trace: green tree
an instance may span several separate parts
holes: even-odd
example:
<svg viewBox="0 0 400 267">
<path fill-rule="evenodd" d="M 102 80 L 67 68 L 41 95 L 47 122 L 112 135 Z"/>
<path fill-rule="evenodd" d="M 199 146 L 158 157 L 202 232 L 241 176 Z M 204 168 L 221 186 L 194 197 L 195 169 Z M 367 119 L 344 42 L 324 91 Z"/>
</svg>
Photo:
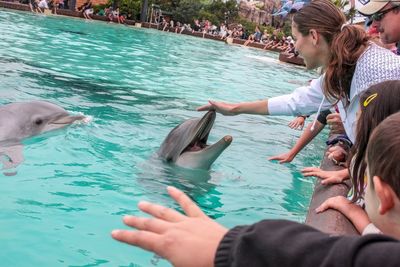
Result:
<svg viewBox="0 0 400 267">
<path fill-rule="evenodd" d="M 349 3 L 349 1 L 347 0 L 332 0 L 333 4 L 339 8 L 343 11 L 344 11 L 345 5 L 346 7 Z M 351 7 L 345 14 L 347 20 L 352 20 L 356 12 L 355 8 L 353 7 Z"/>
<path fill-rule="evenodd" d="M 119 2 L 120 13 L 123 14 L 131 14 L 131 17 L 136 20 L 138 19 L 140 14 L 141 8 L 141 0 L 118 0 Z"/>
<path fill-rule="evenodd" d="M 218 23 L 222 22 L 227 19 L 230 21 L 236 21 L 238 17 L 238 6 L 236 1 L 234 0 L 230 0 L 225 2 L 221 0 L 217 0 L 210 2 L 212 3 L 206 6 L 206 11 L 214 15 L 217 24 Z"/>
<path fill-rule="evenodd" d="M 153 0 L 148 2 L 150 4 L 154 3 L 160 6 L 161 10 L 165 11 L 171 14 L 173 20 L 179 21 L 185 23 L 190 23 L 197 18 L 201 19 L 202 18 L 207 19 L 211 21 L 216 24 L 225 21 L 227 16 L 231 21 L 235 21 L 238 17 L 238 6 L 236 0 L 229 0 L 225 2 L 221 0 L 169 0 L 171 1 L 163 0 Z"/>
<path fill-rule="evenodd" d="M 172 16 L 174 20 L 179 21 L 185 23 L 192 23 L 194 19 L 199 18 L 199 14 L 203 7 L 203 5 L 200 1 L 192 0 L 181 0 L 179 6 L 178 6 L 173 10 L 172 11 Z"/>
</svg>

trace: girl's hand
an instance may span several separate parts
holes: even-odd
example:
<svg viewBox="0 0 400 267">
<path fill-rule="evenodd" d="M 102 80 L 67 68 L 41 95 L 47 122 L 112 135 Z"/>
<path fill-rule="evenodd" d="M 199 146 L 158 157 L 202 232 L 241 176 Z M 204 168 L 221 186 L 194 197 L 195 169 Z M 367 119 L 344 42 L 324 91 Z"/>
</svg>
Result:
<svg viewBox="0 0 400 267">
<path fill-rule="evenodd" d="M 308 168 L 304 168 L 301 172 L 306 177 L 313 176 L 318 178 L 322 180 L 321 184 L 325 185 L 332 184 L 342 183 L 344 180 L 349 179 L 348 170 L 346 169 L 338 171 L 325 171 L 315 167 L 306 167 Z"/>
<path fill-rule="evenodd" d="M 293 155 L 289 152 L 282 154 L 268 158 L 268 160 L 278 160 L 280 164 L 285 163 L 289 163 L 294 159 L 294 155 Z"/>
<path fill-rule="evenodd" d="M 197 107 L 197 111 L 203 111 L 214 110 L 219 113 L 223 115 L 230 116 L 237 115 L 237 112 L 235 112 L 235 108 L 237 108 L 237 104 L 232 104 L 223 102 L 209 101 L 209 103 L 198 108 Z"/>
<path fill-rule="evenodd" d="M 302 130 L 304 126 L 305 118 L 306 117 L 301 116 L 296 117 L 293 121 L 291 121 L 288 125 L 291 129 Z"/>
</svg>

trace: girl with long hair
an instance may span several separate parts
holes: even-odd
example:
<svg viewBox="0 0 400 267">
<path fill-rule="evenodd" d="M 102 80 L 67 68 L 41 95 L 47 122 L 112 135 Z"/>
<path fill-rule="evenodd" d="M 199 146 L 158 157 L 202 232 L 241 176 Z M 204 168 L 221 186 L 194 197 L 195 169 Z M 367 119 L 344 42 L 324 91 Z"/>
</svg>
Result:
<svg viewBox="0 0 400 267">
<path fill-rule="evenodd" d="M 346 216 L 353 224 L 360 233 L 368 231 L 377 231 L 372 226 L 366 227 L 371 223 L 365 211 L 359 205 L 352 203 L 363 199 L 365 190 L 365 180 L 367 165 L 365 160 L 366 156 L 367 147 L 371 134 L 378 125 L 389 116 L 400 111 L 400 80 L 383 82 L 372 86 L 362 93 L 360 100 L 360 105 L 358 115 L 358 122 L 356 132 L 356 141 L 351 150 L 351 154 L 348 165 L 350 166 L 350 175 L 352 182 L 352 201 L 342 196 L 333 197 L 328 199 L 317 208 L 316 212 L 322 212 L 330 208 L 338 210 Z M 393 140 L 386 140 L 389 143 Z"/>
<path fill-rule="evenodd" d="M 290 94 L 257 101 L 237 103 L 236 104 L 212 101 L 205 105 L 198 108 L 199 111 L 214 110 L 224 115 L 236 115 L 241 113 L 267 115 L 307 115 L 328 109 L 337 103 L 346 133 L 354 144 L 355 139 L 356 115 L 359 105 L 360 94 L 372 85 L 388 80 L 395 80 L 400 78 L 400 58 L 389 51 L 372 43 L 363 29 L 355 25 L 347 25 L 345 15 L 330 0 L 316 0 L 307 5 L 294 14 L 292 21 L 292 34 L 296 41 L 295 45 L 296 49 L 304 59 L 308 69 L 323 68 L 323 74 L 317 79 L 313 80 L 309 86 L 297 88 L 294 92 Z"/>
</svg>

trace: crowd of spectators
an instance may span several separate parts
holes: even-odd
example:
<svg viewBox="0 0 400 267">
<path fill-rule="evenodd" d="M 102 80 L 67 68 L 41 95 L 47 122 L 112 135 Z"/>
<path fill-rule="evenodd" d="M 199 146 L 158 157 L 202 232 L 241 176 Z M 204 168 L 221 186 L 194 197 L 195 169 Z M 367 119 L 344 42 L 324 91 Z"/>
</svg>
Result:
<svg viewBox="0 0 400 267">
<path fill-rule="evenodd" d="M 110 7 L 105 7 L 101 9 L 97 12 L 97 15 L 102 16 L 104 16 L 108 18 L 109 23 L 117 22 L 119 24 L 125 24 L 126 19 L 131 19 L 131 14 L 126 14 L 125 12 L 121 12 L 119 7 L 118 7 L 108 6 Z"/>
<path fill-rule="evenodd" d="M 24 4 L 28 4 L 32 12 L 40 13 L 44 13 L 46 9 L 47 10 L 53 10 L 53 13 L 56 14 L 58 9 L 65 9 L 69 8 L 68 4 L 68 0 L 21 0 L 20 3 Z"/>
<path fill-rule="evenodd" d="M 297 56 L 294 47 L 294 42 L 291 36 L 285 36 L 280 28 L 275 29 L 271 34 L 267 29 L 262 31 L 260 26 L 256 26 L 252 32 L 247 29 L 242 25 L 237 23 L 227 24 L 223 22 L 217 26 L 207 19 L 194 19 L 192 23 L 183 23 L 179 21 L 175 21 L 171 18 L 158 14 L 154 14 L 154 19 L 160 30 L 165 31 L 174 32 L 180 34 L 185 31 L 193 33 L 197 32 L 202 34 L 204 38 L 206 34 L 218 37 L 223 40 L 230 38 L 246 40 L 243 45 L 247 46 L 252 43 L 258 43 L 264 45 L 262 49 L 271 50 L 276 50 L 289 53 L 290 57 Z M 86 2 L 76 8 L 76 11 L 80 12 L 85 19 L 91 20 L 93 14 L 107 17 L 110 23 L 115 22 L 120 24 L 124 24 L 126 19 L 132 19 L 132 15 L 121 12 L 119 7 L 105 6 L 99 9 L 95 12 L 94 6 L 91 0 L 87 0 Z M 32 12 L 42 13 L 46 10 L 53 10 L 53 14 L 57 14 L 57 9 L 61 9 L 68 8 L 68 0 L 22 0 L 28 3 Z"/>
<path fill-rule="evenodd" d="M 81 5 L 75 8 L 75 11 L 80 12 L 85 19 L 90 20 L 93 18 L 90 16 L 94 14 L 107 17 L 110 23 L 112 22 L 116 22 L 124 24 L 126 19 L 132 19 L 130 14 L 126 14 L 120 11 L 119 7 L 114 8 L 110 5 L 109 7 L 100 8 L 96 13 L 95 8 L 91 0 L 88 0 Z M 20 2 L 23 4 L 28 4 L 32 12 L 43 13 L 47 10 L 52 10 L 53 14 L 57 14 L 57 9 L 70 9 L 68 2 L 70 0 L 21 0 Z"/>
<path fill-rule="evenodd" d="M 222 23 L 218 26 L 212 24 L 209 20 L 205 19 L 200 20 L 195 18 L 192 24 L 185 24 L 178 21 L 176 22 L 171 19 L 167 19 L 162 17 L 159 21 L 155 20 L 161 30 L 178 33 L 184 32 L 185 30 L 192 33 L 198 32 L 203 34 L 203 38 L 207 34 L 214 36 L 218 36 L 219 38 L 224 40 L 228 38 L 232 38 L 246 40 L 243 45 L 247 46 L 251 43 L 259 43 L 264 45 L 262 49 L 271 50 L 278 50 L 290 54 L 290 58 L 298 55 L 294 47 L 294 39 L 290 36 L 285 36 L 281 28 L 274 29 L 271 33 L 266 29 L 262 32 L 260 26 L 256 26 L 253 32 L 249 32 L 243 25 L 235 23 L 228 25 Z"/>
</svg>

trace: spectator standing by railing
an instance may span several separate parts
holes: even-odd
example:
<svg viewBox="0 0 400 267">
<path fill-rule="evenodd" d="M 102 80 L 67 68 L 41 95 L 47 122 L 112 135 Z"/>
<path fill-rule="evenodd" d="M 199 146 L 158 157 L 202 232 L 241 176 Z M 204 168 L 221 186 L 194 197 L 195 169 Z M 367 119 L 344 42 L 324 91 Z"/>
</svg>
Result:
<svg viewBox="0 0 400 267">
<path fill-rule="evenodd" d="M 194 24 L 192 28 L 193 30 L 193 32 L 199 32 L 201 29 L 201 24 L 200 24 L 198 19 L 195 19 L 194 22 Z"/>
<path fill-rule="evenodd" d="M 82 13 L 85 18 L 86 19 L 90 20 L 93 19 L 89 16 L 92 14 L 93 14 L 93 9 L 92 5 L 93 6 L 91 1 L 87 1 L 85 5 L 82 10 Z"/>
<path fill-rule="evenodd" d="M 38 5 L 39 11 L 40 9 L 42 13 L 45 9 L 49 9 L 48 4 L 46 0 L 40 0 L 39 4 Z M 43 11 L 41 10 L 42 8 L 43 10 Z"/>
<path fill-rule="evenodd" d="M 60 4 L 60 0 L 54 0 L 52 1 L 53 9 L 53 14 L 57 15 L 57 9 L 58 9 Z"/>
<path fill-rule="evenodd" d="M 244 44 L 244 46 L 246 46 L 251 43 L 256 42 L 260 42 L 262 35 L 262 33 L 258 25 L 255 28 L 254 33 L 249 36 L 247 41 Z"/>
<path fill-rule="evenodd" d="M 357 10 L 362 14 L 369 17 L 371 23 L 371 27 L 376 27 L 378 32 L 379 32 L 382 43 L 386 44 L 391 43 L 397 43 L 397 54 L 400 55 L 400 0 L 376 0 L 362 1 L 358 0 L 361 5 Z"/>
</svg>

